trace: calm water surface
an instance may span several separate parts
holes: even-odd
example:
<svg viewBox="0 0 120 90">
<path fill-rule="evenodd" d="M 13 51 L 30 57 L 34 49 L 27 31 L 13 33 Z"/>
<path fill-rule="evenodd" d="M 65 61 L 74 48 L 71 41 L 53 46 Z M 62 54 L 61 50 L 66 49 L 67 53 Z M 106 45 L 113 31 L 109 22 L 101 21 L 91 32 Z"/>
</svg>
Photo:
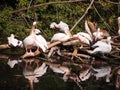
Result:
<svg viewBox="0 0 120 90">
<path fill-rule="evenodd" d="M 84 81 L 76 82 L 72 79 L 68 78 L 66 82 L 63 78 L 64 73 L 62 74 L 57 73 L 53 72 L 53 71 L 50 67 L 51 64 L 47 63 L 44 61 L 40 59 L 36 58 L 23 59 L 19 59 L 19 57 L 15 58 L 14 58 L 15 56 L 14 55 L 9 57 L 10 56 L 4 55 L 6 56 L 1 55 L 0 62 L 0 90 L 116 90 L 115 85 L 115 80 L 114 76 L 110 77 L 110 82 L 106 82 L 106 81 L 105 77 L 101 78 L 98 80 L 96 80 L 95 76 L 92 76 L 88 79 Z M 72 70 L 73 72 L 75 71 L 73 70 Z M 54 66 L 56 66 L 55 64 Z"/>
</svg>

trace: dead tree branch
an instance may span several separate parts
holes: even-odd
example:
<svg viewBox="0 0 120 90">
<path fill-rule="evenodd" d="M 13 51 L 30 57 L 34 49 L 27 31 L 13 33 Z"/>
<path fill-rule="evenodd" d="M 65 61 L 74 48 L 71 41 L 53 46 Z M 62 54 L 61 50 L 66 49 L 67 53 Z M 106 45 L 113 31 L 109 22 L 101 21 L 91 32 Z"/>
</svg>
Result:
<svg viewBox="0 0 120 90">
<path fill-rule="evenodd" d="M 53 2 L 44 3 L 36 5 L 33 5 L 28 8 L 28 7 L 17 10 L 10 12 L 12 14 L 16 13 L 30 9 L 42 6 L 54 4 L 62 4 L 67 3 L 80 2 L 85 0 L 71 0 L 69 1 L 65 1 Z"/>
<path fill-rule="evenodd" d="M 2 44 L 4 45 L 0 45 L 0 51 L 1 49 L 5 49 L 12 48 L 7 44 Z"/>
<path fill-rule="evenodd" d="M 90 4 L 83 15 L 75 24 L 71 29 L 71 32 L 78 24 L 85 16 L 88 12 L 88 11 L 91 7 L 94 1 L 95 0 L 92 0 Z"/>
</svg>

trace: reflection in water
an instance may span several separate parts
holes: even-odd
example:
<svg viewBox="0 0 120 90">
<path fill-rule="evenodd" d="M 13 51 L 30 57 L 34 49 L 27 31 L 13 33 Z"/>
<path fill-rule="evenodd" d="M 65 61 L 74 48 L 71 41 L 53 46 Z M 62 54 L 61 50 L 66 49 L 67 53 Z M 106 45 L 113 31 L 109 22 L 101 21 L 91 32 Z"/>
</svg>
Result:
<svg viewBox="0 0 120 90">
<path fill-rule="evenodd" d="M 74 72 L 74 75 L 71 75 L 70 78 L 71 79 L 78 82 L 85 81 L 89 79 L 92 75 L 92 70 L 91 66 L 87 66 L 87 68 L 85 65 L 85 68 L 81 70 L 76 74 Z"/>
<path fill-rule="evenodd" d="M 9 58 L 7 64 L 12 68 L 14 68 L 15 65 L 23 61 L 21 60 L 11 60 Z"/>
<path fill-rule="evenodd" d="M 43 64 L 40 66 L 38 66 L 38 62 L 37 61 L 37 66 L 34 68 L 32 63 L 33 61 L 34 64 L 34 59 L 32 60 L 27 60 L 29 59 L 25 60 L 26 64 L 25 63 L 25 67 L 23 71 L 23 74 L 26 79 L 28 79 L 31 87 L 31 90 L 33 90 L 33 82 L 37 83 L 38 81 L 39 83 L 38 77 L 40 77 L 46 73 L 48 67 L 47 67 L 45 63 L 41 63 Z M 32 61 L 32 62 L 31 62 L 31 61 Z"/>
<path fill-rule="evenodd" d="M 117 74 L 116 83 L 116 87 L 119 88 L 120 88 L 120 69 L 118 69 Z"/>
<path fill-rule="evenodd" d="M 110 82 L 110 78 L 111 68 L 110 66 L 102 66 L 104 67 L 94 68 L 93 69 L 95 78 L 96 76 L 96 80 L 97 80 L 102 77 L 106 77 L 106 82 Z"/>
<path fill-rule="evenodd" d="M 49 67 L 54 71 L 52 72 L 63 74 L 63 80 L 66 82 L 68 78 L 68 77 L 70 74 L 70 68 L 63 66 L 56 66 L 50 65 Z"/>
<path fill-rule="evenodd" d="M 116 78 L 116 83 L 113 83 L 113 80 L 111 75 L 112 71 L 112 70 L 111 66 L 107 65 L 99 65 L 99 66 L 96 64 L 92 65 L 86 64 L 88 65 L 83 64 L 79 64 L 73 67 L 73 65 L 64 64 L 64 65 L 41 60 L 42 59 L 34 58 L 30 58 L 22 60 L 20 59 L 13 58 L 13 57 L 8 59 L 8 56 L 7 59 L 7 63 L 11 69 L 10 71 L 15 71 L 15 72 L 10 74 L 13 74 L 14 78 L 20 78 L 20 77 L 25 79 L 25 81 L 22 79 L 20 79 L 24 81 L 24 83 L 27 79 L 29 82 L 29 83 L 31 90 L 40 90 L 40 89 L 43 90 L 48 90 L 48 88 L 46 89 L 42 89 L 44 88 L 43 86 L 42 88 L 41 83 L 44 83 L 44 87 L 45 86 L 47 82 L 49 82 L 48 77 L 56 77 L 56 75 L 61 77 L 62 74 L 62 79 L 60 78 L 63 82 L 60 83 L 59 81 L 55 80 L 57 82 L 53 82 L 51 81 L 51 85 L 49 85 L 49 88 L 56 87 L 58 87 L 54 84 L 59 82 L 59 85 L 63 85 L 62 83 L 66 83 L 64 85 L 67 85 L 68 83 L 74 87 L 75 84 L 77 88 L 77 89 L 70 89 L 73 90 L 78 90 L 79 87 L 80 90 L 84 90 L 85 87 L 93 88 L 94 85 L 95 83 L 97 88 L 97 83 L 100 84 L 99 82 L 105 83 L 107 82 L 108 83 L 113 85 L 112 87 L 116 85 L 117 89 L 118 88 L 120 87 L 120 79 L 119 68 L 118 71 L 116 73 L 117 77 Z M 19 73 L 15 73 L 18 70 L 13 70 L 17 68 L 15 67 L 19 67 L 22 69 L 18 71 L 20 72 Z M 97 80 L 95 79 L 105 78 L 106 79 L 104 80 Z M 64 88 L 73 87 L 68 85 L 69 86 L 64 86 Z M 19 89 L 22 90 L 30 90 L 28 89 Z M 91 83 L 87 85 L 85 82 L 89 83 Z M 36 89 L 36 86 L 40 88 L 38 89 Z M 59 73 L 57 74 L 53 74 L 53 72 L 56 73 Z M 99 90 L 97 89 L 91 89 L 94 90 Z M 92 84 L 93 86 L 89 86 Z M 63 90 L 67 90 L 69 89 L 65 89 Z M 51 72 L 51 70 L 54 71 L 52 72 Z M 72 83 L 72 84 L 69 83 L 73 82 Z M 41 81 L 39 80 L 42 79 Z M 21 77 L 20 75 L 21 73 Z M 105 80 L 106 82 L 104 82 Z M 55 88 L 54 90 L 56 90 Z M 51 80 L 50 78 L 49 79 Z"/>
</svg>

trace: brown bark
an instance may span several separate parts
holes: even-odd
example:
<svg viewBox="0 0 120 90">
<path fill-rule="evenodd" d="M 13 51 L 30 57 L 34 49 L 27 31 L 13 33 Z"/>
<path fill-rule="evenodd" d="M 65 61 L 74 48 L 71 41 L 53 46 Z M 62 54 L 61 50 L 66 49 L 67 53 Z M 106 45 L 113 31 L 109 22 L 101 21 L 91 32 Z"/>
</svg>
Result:
<svg viewBox="0 0 120 90">
<path fill-rule="evenodd" d="M 4 45 L 0 45 L 0 49 L 4 49 L 11 48 L 8 44 L 2 44 Z"/>
</svg>

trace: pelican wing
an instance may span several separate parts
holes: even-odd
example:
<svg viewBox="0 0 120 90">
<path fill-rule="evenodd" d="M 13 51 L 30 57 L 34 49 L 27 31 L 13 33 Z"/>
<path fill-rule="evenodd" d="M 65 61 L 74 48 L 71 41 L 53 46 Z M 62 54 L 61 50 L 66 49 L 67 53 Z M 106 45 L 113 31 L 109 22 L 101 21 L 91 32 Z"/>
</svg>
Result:
<svg viewBox="0 0 120 90">
<path fill-rule="evenodd" d="M 54 34 L 54 35 L 51 40 L 52 41 L 59 41 L 57 40 L 61 41 L 65 41 L 69 39 L 69 36 L 65 35 L 67 34 L 61 33 L 58 33 Z"/>
<path fill-rule="evenodd" d="M 60 21 L 60 23 L 58 25 L 60 29 L 60 31 L 69 30 L 69 28 L 67 24 L 62 21 Z"/>
<path fill-rule="evenodd" d="M 6 39 L 8 39 L 8 43 L 9 45 L 12 44 L 15 48 L 18 44 L 19 40 L 15 38 L 14 39 L 14 34 L 10 34 L 12 35 Z"/>
<path fill-rule="evenodd" d="M 43 36 L 39 35 L 35 35 L 35 41 L 38 46 L 43 50 L 44 53 L 47 48 L 48 48 L 47 43 L 47 42 Z"/>
</svg>

